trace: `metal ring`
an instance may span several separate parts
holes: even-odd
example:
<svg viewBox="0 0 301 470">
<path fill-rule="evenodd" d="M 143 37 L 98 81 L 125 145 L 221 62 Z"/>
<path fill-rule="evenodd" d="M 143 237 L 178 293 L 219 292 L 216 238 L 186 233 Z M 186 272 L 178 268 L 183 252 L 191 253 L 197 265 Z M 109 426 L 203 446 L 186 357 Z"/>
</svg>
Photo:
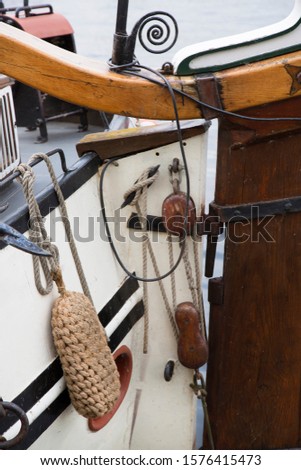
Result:
<svg viewBox="0 0 301 470">
<path fill-rule="evenodd" d="M 26 436 L 28 432 L 29 428 L 29 421 L 27 416 L 25 412 L 17 405 L 11 402 L 0 401 L 0 409 L 5 411 L 5 414 L 0 415 L 0 419 L 7 415 L 6 411 L 11 412 L 16 415 L 21 422 L 21 427 L 19 433 L 13 438 L 9 440 L 0 441 L 0 450 L 10 449 L 20 443 Z"/>
</svg>

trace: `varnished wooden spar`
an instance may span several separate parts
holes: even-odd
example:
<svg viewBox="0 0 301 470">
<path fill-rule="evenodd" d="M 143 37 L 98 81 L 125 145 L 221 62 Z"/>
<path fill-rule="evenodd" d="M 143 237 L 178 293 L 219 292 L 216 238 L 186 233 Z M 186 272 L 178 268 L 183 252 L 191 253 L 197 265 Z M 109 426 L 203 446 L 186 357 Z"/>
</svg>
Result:
<svg viewBox="0 0 301 470">
<path fill-rule="evenodd" d="M 1 22 L 0 27 L 0 72 L 16 79 L 26 84 L 64 100 L 93 109 L 125 115 L 157 119 L 174 119 L 174 109 L 167 89 L 141 78 L 118 74 L 110 71 L 107 64 L 66 51 Z M 221 106 L 228 111 L 237 111 L 255 106 L 286 100 L 300 93 L 301 50 L 293 53 L 219 72 L 211 75 L 217 82 Z M 171 75 L 167 77 L 172 86 L 187 93 L 194 98 L 198 98 L 197 81 L 195 76 L 179 77 Z M 180 119 L 188 119 L 202 117 L 202 113 L 196 102 L 177 96 L 177 102 Z M 207 79 L 198 85 L 202 98 L 206 101 L 206 89 Z"/>
<path fill-rule="evenodd" d="M 138 117 L 161 119 L 174 119 L 175 115 L 169 94 L 166 89 L 157 86 L 144 79 L 126 76 L 111 72 L 107 64 L 70 52 L 41 40 L 31 35 L 1 22 L 0 27 L 0 72 L 7 75 L 35 88 L 69 102 L 90 108 L 107 112 Z M 181 118 L 185 119 L 200 117 L 200 112 L 196 104 L 188 100 L 183 101 L 181 97 L 177 99 Z M 191 77 L 182 78 L 176 77 L 169 77 L 170 82 L 173 87 L 184 90 L 188 93 L 197 97 L 194 81 Z"/>
</svg>

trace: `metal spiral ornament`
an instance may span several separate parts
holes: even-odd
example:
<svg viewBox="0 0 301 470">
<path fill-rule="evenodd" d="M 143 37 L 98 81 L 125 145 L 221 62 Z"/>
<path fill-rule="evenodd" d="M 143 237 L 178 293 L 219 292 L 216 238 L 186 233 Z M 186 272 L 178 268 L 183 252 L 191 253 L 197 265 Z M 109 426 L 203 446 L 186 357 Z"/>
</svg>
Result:
<svg viewBox="0 0 301 470">
<path fill-rule="evenodd" d="M 130 35 L 127 34 L 127 22 L 128 6 L 129 0 L 118 0 L 118 5 L 115 34 L 114 35 L 112 57 L 110 62 L 113 67 L 128 66 L 132 65 L 136 61 L 135 54 L 136 39 L 138 38 L 143 48 L 149 52 L 159 54 L 169 51 L 173 47 L 177 40 L 178 36 L 178 26 L 176 21 L 172 15 L 163 11 L 154 11 L 143 16 L 135 25 Z"/>
<path fill-rule="evenodd" d="M 148 14 L 141 18 L 134 28 L 133 33 L 137 32 L 141 44 L 144 49 L 151 53 L 158 54 L 164 53 L 170 50 L 176 43 L 178 36 L 178 26 L 176 21 L 173 16 L 166 12 L 157 11 Z M 161 47 L 165 45 L 165 47 Z"/>
</svg>

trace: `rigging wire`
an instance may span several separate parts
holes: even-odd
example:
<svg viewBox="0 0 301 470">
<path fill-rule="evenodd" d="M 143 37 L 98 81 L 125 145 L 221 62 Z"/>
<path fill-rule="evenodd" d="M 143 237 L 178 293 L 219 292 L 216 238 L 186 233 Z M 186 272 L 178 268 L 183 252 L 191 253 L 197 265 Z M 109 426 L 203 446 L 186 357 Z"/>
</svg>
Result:
<svg viewBox="0 0 301 470">
<path fill-rule="evenodd" d="M 106 233 L 112 250 L 117 261 L 120 266 L 128 276 L 138 281 L 145 282 L 155 282 L 163 280 L 172 274 L 178 267 L 183 257 L 186 243 L 185 242 L 185 237 L 182 241 L 179 255 L 174 265 L 165 273 L 159 276 L 151 278 L 143 278 L 129 271 L 123 262 L 117 250 L 111 234 L 106 214 L 104 195 L 104 179 L 107 171 L 110 165 L 128 156 L 123 156 L 121 157 L 116 157 L 111 159 L 107 162 L 102 170 L 99 183 L 100 193 L 100 197 L 101 213 L 103 217 Z M 175 121 L 177 130 L 179 146 L 184 168 L 186 184 L 186 204 L 184 218 L 184 233 L 187 233 L 188 223 L 188 215 L 190 196 L 190 178 L 187 160 L 185 150 L 183 143 L 182 133 L 175 94 L 173 89 L 166 77 L 165 77 L 154 70 L 150 69 L 154 74 L 159 74 L 169 92 L 171 98 L 175 116 Z M 126 70 L 137 65 L 141 69 L 141 65 L 136 61 L 135 62 L 120 66 L 109 66 L 114 70 L 119 69 Z"/>
</svg>

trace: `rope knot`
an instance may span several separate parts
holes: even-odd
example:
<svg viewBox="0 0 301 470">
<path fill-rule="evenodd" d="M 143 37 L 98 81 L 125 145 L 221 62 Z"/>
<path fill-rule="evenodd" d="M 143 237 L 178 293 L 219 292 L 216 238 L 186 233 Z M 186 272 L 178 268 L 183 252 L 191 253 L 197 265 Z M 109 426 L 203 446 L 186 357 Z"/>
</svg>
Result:
<svg viewBox="0 0 301 470">
<path fill-rule="evenodd" d="M 128 197 L 128 196 L 134 193 L 135 195 L 133 199 L 129 204 L 129 205 L 134 206 L 136 205 L 139 199 L 144 191 L 144 189 L 148 187 L 155 182 L 159 175 L 159 174 L 158 170 L 154 175 L 150 176 L 148 176 L 152 173 L 153 167 L 150 167 L 143 171 L 143 172 L 137 180 L 133 185 L 133 186 L 128 189 L 124 195 L 124 199 L 125 201 Z"/>
<path fill-rule="evenodd" d="M 26 163 L 22 163 L 15 168 L 14 172 L 18 172 L 21 174 L 20 175 L 17 179 L 17 181 L 21 183 L 27 188 L 28 188 L 32 187 L 35 180 L 35 175 L 32 168 L 27 164 Z"/>
<path fill-rule="evenodd" d="M 56 266 L 52 271 L 52 278 L 53 280 L 56 284 L 60 295 L 64 295 L 66 291 L 65 285 L 63 280 L 62 273 L 60 267 Z"/>
</svg>

